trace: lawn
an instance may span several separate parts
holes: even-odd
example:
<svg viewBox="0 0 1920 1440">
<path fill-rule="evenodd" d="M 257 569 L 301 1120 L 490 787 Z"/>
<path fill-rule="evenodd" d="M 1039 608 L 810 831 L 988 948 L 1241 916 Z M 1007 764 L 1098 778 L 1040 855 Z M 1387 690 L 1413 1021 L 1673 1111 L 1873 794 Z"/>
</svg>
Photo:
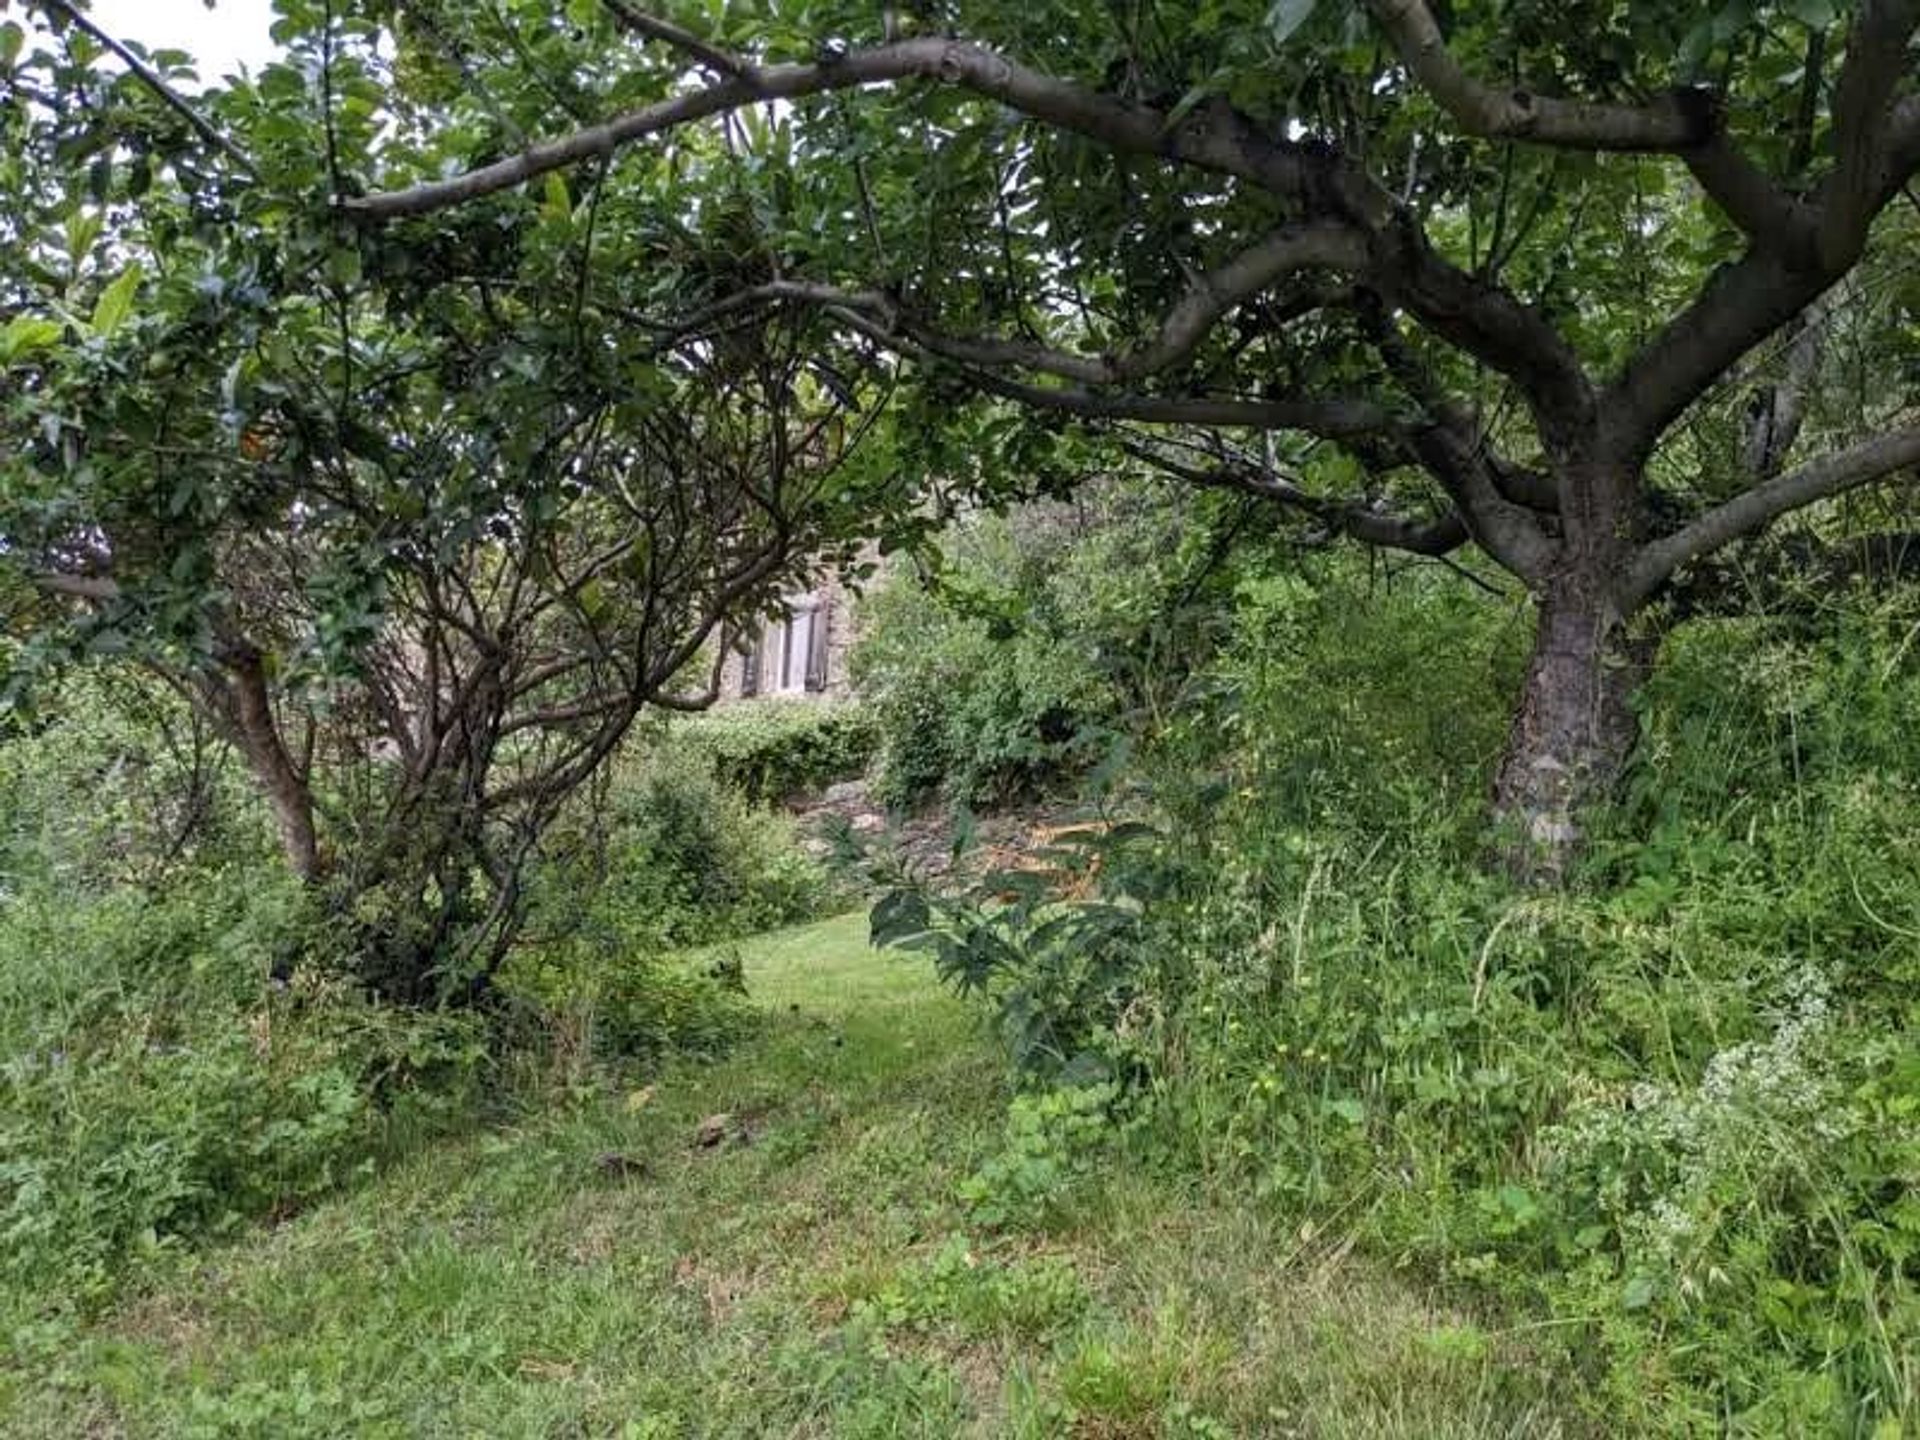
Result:
<svg viewBox="0 0 1920 1440">
<path fill-rule="evenodd" d="M 0 1428 L 10 1435 L 761 1436 L 1553 1435 L 1574 1427 L 1551 1407 L 1554 1379 L 1532 1363 L 1523 1336 L 1489 1333 L 1326 1236 L 1299 1236 L 1231 1192 L 1120 1160 L 1042 1233 L 996 1234 L 969 1223 L 955 1189 L 998 1146 L 1007 1097 L 1004 1070 L 971 1008 L 936 989 L 923 962 L 868 950 L 859 916 L 764 936 L 744 948 L 746 983 L 768 1017 L 763 1031 L 721 1063 L 677 1065 L 639 1089 L 584 1095 L 507 1127 L 436 1145 L 335 1200 L 198 1257 L 85 1330 L 0 1374 Z M 723 1114 L 718 1144 L 697 1143 L 703 1121 Z"/>
</svg>

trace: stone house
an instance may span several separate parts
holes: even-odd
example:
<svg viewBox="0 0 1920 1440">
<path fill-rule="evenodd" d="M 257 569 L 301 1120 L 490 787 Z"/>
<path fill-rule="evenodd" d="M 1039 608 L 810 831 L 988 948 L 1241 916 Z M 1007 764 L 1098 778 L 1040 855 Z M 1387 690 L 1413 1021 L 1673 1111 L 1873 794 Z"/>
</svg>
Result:
<svg viewBox="0 0 1920 1440">
<path fill-rule="evenodd" d="M 837 572 L 829 570 L 816 577 L 813 588 L 786 596 L 787 617 L 765 617 L 723 663 L 718 702 L 723 704 L 762 696 L 837 699 L 851 694 L 847 660 L 856 636 L 854 597 Z"/>
</svg>

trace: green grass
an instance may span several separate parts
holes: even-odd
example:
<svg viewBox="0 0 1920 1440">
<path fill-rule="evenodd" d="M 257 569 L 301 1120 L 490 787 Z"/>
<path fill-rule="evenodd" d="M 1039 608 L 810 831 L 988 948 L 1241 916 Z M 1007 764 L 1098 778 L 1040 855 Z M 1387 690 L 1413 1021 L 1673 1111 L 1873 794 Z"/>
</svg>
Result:
<svg viewBox="0 0 1920 1440">
<path fill-rule="evenodd" d="M 18 1336 L 0 1376 L 0 1429 L 9 1435 L 760 1436 L 1552 1435 L 1571 1428 L 1547 1400 L 1554 1386 L 1518 1337 L 1490 1334 L 1320 1236 L 1307 1243 L 1238 1198 L 1121 1162 L 1047 1234 L 1000 1237 L 970 1229 L 953 1192 L 997 1143 L 1006 1098 L 1002 1067 L 969 1008 L 934 988 L 923 963 L 868 951 L 860 917 L 765 936 L 744 948 L 748 986 L 770 1015 L 764 1032 L 723 1063 L 674 1067 L 650 1088 L 562 1103 L 522 1125 L 432 1147 L 362 1188 L 185 1264 L 82 1332 Z M 728 1112 L 748 1137 L 710 1150 L 692 1144 L 701 1119 Z"/>
</svg>

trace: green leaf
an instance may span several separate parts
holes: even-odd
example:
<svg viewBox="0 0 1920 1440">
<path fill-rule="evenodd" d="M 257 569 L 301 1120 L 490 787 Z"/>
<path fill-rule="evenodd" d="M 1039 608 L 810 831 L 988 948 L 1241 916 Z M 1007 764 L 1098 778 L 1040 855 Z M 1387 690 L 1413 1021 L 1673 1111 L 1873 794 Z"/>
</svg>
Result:
<svg viewBox="0 0 1920 1440">
<path fill-rule="evenodd" d="M 68 259 L 77 268 L 91 251 L 102 233 L 104 221 L 98 211 L 76 210 L 68 216 L 65 236 Z"/>
<path fill-rule="evenodd" d="M 548 174 L 545 184 L 545 198 L 542 210 L 543 218 L 551 222 L 564 223 L 571 219 L 573 205 L 565 179 L 557 170 Z"/>
<path fill-rule="evenodd" d="M 103 338 L 109 338 L 121 327 L 132 313 L 134 302 L 142 277 L 141 266 L 136 262 L 128 265 L 101 293 L 89 322 L 92 333 Z"/>
<path fill-rule="evenodd" d="M 326 269 L 329 280 L 340 287 L 349 288 L 359 284 L 362 277 L 362 259 L 358 249 L 350 246 L 341 245 L 335 247 L 327 256 Z"/>
<path fill-rule="evenodd" d="M 63 328 L 59 322 L 44 317 L 22 314 L 14 317 L 0 332 L 0 364 L 9 364 L 56 345 L 61 337 Z"/>
<path fill-rule="evenodd" d="M 1312 16 L 1317 0 L 1275 0 L 1268 12 L 1266 22 L 1275 44 L 1283 44 Z"/>
<path fill-rule="evenodd" d="M 890 892 L 875 905 L 870 918 L 870 943 L 877 947 L 896 944 L 910 937 L 924 933 L 930 924 L 930 916 L 926 900 L 919 892 L 909 889 Z"/>
</svg>

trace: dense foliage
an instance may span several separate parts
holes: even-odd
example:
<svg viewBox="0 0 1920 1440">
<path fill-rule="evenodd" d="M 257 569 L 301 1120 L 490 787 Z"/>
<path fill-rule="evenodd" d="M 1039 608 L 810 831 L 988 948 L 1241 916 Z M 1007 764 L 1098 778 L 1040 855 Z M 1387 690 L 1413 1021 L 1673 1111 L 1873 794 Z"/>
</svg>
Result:
<svg viewBox="0 0 1920 1440">
<path fill-rule="evenodd" d="M 1219 640 L 1227 559 L 1237 541 L 1270 527 L 1251 502 L 1212 502 L 1166 484 L 1086 484 L 1071 502 L 1042 502 L 1007 513 L 978 513 L 959 522 L 914 565 L 900 564 L 862 608 L 861 638 L 852 656 L 853 676 L 879 734 L 874 779 L 889 804 L 910 807 L 937 795 L 965 805 L 1004 804 L 1061 789 L 1090 770 L 1123 765 L 1128 735 L 1177 697 L 1186 677 Z"/>
<path fill-rule="evenodd" d="M 717 1053 L 754 1024 L 733 942 L 846 898 L 770 804 L 871 769 L 892 808 L 1088 798 L 1085 824 L 948 887 L 898 865 L 870 926 L 987 1006 L 1017 1077 L 1001 1142 L 950 1177 L 969 1233 L 1006 1241 L 1072 1224 L 1078 1197 L 1131 1168 L 1223 1196 L 1306 1253 L 1370 1255 L 1484 1318 L 1443 1347 L 1525 1334 L 1598 1427 L 1650 1433 L 1891 1435 L 1920 1428 L 1920 550 L 1902 480 L 1920 464 L 1913 188 L 1920 171 L 1916 0 L 1680 5 L 1264 1 L 878 6 L 844 0 L 278 3 L 273 63 L 202 88 L 187 56 L 118 45 L 76 0 L 31 0 L 36 29 L 0 19 L 0 1344 L 21 1372 L 127 1284 L 254 1217 L 286 1217 L 440 1128 L 593 1100 L 641 1113 L 663 1060 Z M 868 608 L 854 708 L 755 705 L 702 718 L 734 642 L 819 569 L 876 545 L 895 566 Z M 969 1281 L 966 1239 L 844 1306 L 841 1354 L 774 1364 L 780 1383 L 859 1389 L 908 1340 L 972 1313 L 1048 1330 L 1081 1305 L 1057 1269 Z M 1211 1436 L 1147 1353 L 1088 1360 L 1061 1409 Z M 688 1150 L 747 1148 L 774 1097 L 710 1117 Z M 740 1296 L 686 1247 L 670 1267 L 711 1323 Z M 927 1069 L 911 1139 L 935 1147 L 953 1073 Z M 728 1218 L 734 1231 L 809 1232 L 800 1200 Z M 847 1039 L 789 1012 L 792 1069 Z M 223 1424 L 272 1428 L 283 1397 L 238 1398 Z M 767 1183 L 828 1123 L 766 1144 Z M 927 1239 L 877 1183 L 874 1223 Z M 648 1159 L 607 1150 L 593 1173 L 623 1185 Z"/>
<path fill-rule="evenodd" d="M 1510 865 L 1550 883 L 1576 858 L 1586 802 L 1611 791 L 1633 741 L 1631 694 L 1674 598 L 1737 599 L 1719 563 L 1781 518 L 1893 480 L 1920 460 L 1910 386 L 1916 352 L 1907 188 L 1920 169 L 1920 106 L 1912 61 L 1920 11 L 1910 0 L 1686 7 L 1283 3 L 979 5 L 952 17 L 933 7 L 776 3 L 721 7 L 619 1 L 541 17 L 486 24 L 408 7 L 395 79 L 458 61 L 494 105 L 451 106 L 469 134 L 399 106 L 339 210 L 382 238 L 448 230 L 617 156 L 670 190 L 699 167 L 659 176 L 663 157 L 711 156 L 715 188 L 750 201 L 758 264 L 687 273 L 655 323 L 722 337 L 749 316 L 803 316 L 900 381 L 901 462 L 970 489 L 1064 489 L 1122 457 L 1198 486 L 1239 490 L 1325 535 L 1426 556 L 1474 552 L 1534 597 L 1535 642 L 1493 791 Z M 532 74 L 532 55 L 583 81 L 563 121 Z"/>
<path fill-rule="evenodd" d="M 742 1035 L 749 1021 L 733 976 L 710 955 L 679 959 L 678 952 L 820 913 L 838 898 L 819 865 L 799 850 L 791 826 L 712 777 L 705 759 L 651 733 L 594 798 L 570 810 L 533 873 L 529 931 L 503 970 L 500 995 L 484 1015 L 385 1007 L 352 980 L 351 940 L 272 858 L 271 822 L 225 746 L 191 747 L 191 708 L 123 672 L 105 672 L 49 694 L 45 727 L 0 741 L 0 1244 L 0 1335 L 56 1314 L 87 1310 L 184 1246 L 259 1216 L 286 1215 L 439 1131 L 542 1101 L 550 1081 L 590 1088 L 672 1053 L 711 1052 Z"/>
<path fill-rule="evenodd" d="M 872 718 L 867 708 L 842 703 L 764 698 L 676 720 L 672 740 L 676 751 L 704 759 L 717 777 L 752 800 L 777 801 L 822 790 L 834 783 L 856 779 L 865 771 L 875 745 Z"/>
<path fill-rule="evenodd" d="M 1775 616 L 1691 622 L 1670 638 L 1642 709 L 1643 735 L 1626 795 L 1604 818 L 1579 885 L 1553 897 L 1522 893 L 1480 868 L 1479 790 L 1496 760 L 1525 626 L 1509 605 L 1432 571 L 1376 583 L 1338 563 L 1309 578 L 1250 559 L 1237 568 L 1235 640 L 1191 680 L 1184 705 L 1142 743 L 1131 803 L 1160 837 L 1114 836 L 1088 898 L 1062 901 L 1032 873 L 987 877 L 970 897 L 899 891 L 875 913 L 876 936 L 930 950 L 949 978 L 993 997 L 1014 1057 L 1038 1081 L 1121 1082 L 1090 1104 L 1136 1121 L 1107 1163 L 1188 1163 L 1240 1182 L 1305 1225 L 1344 1228 L 1385 1256 L 1564 1328 L 1609 1422 L 1638 1432 L 1861 1433 L 1913 1424 L 1920 1401 L 1909 1360 L 1920 1340 L 1920 1162 L 1909 1118 L 1920 1108 L 1920 1034 L 1914 1030 L 1920 691 L 1912 590 L 1807 596 Z M 975 1184 L 992 1215 L 1027 1215 L 1097 1169 L 1062 1103 L 1027 1101 L 1006 1153 Z M 1407 695 L 1447 695 L 1444 724 Z"/>
</svg>

